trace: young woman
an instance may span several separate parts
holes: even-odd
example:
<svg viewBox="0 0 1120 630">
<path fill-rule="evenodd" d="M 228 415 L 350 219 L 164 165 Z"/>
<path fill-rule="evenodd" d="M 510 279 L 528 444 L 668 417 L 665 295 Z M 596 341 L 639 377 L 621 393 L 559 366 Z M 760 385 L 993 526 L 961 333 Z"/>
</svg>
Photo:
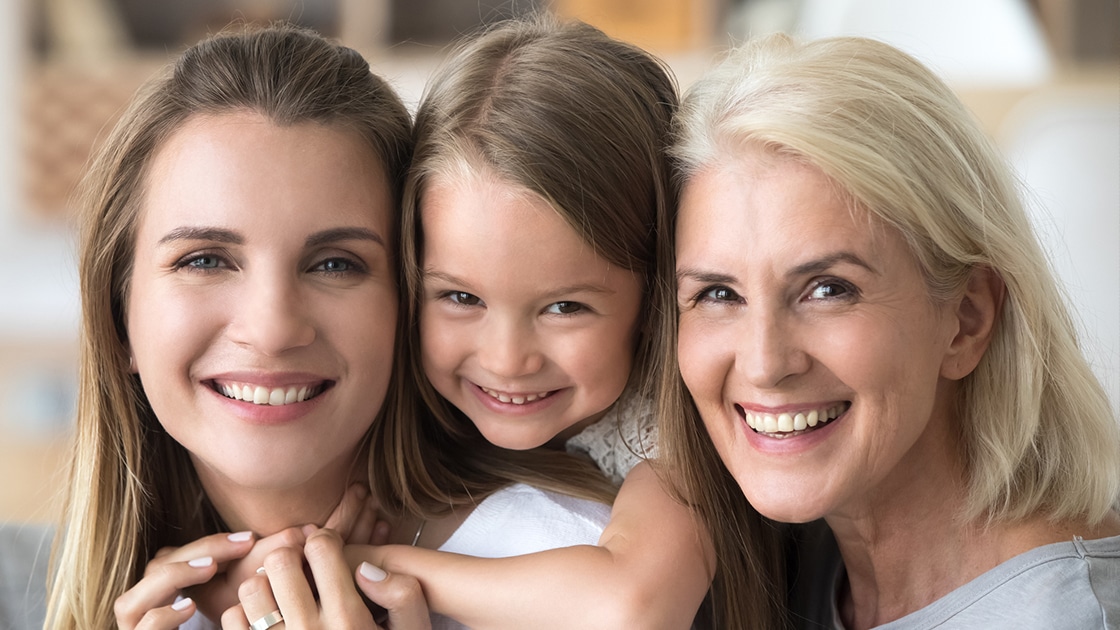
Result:
<svg viewBox="0 0 1120 630">
<path fill-rule="evenodd" d="M 85 183 L 81 220 L 82 363 L 77 435 L 64 525 L 60 531 L 47 625 L 52 628 L 175 627 L 190 620 L 205 622 L 190 594 L 203 594 L 211 620 L 236 601 L 237 587 L 275 547 L 304 544 L 303 524 L 330 525 L 356 540 L 369 541 L 376 516 L 370 494 L 368 437 L 390 388 L 397 324 L 397 206 L 411 145 L 409 116 L 397 97 L 357 53 L 295 28 L 281 26 L 216 35 L 187 50 L 171 68 L 143 88 L 98 153 Z M 352 587 L 329 596 L 323 604 L 362 603 Z M 376 600 L 380 585 L 358 580 Z"/>
</svg>

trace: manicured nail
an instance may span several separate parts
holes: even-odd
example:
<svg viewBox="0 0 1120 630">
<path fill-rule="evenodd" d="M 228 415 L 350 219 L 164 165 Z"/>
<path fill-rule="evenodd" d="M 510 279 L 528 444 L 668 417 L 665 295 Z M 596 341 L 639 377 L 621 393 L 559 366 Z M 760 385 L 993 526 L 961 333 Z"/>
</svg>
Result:
<svg viewBox="0 0 1120 630">
<path fill-rule="evenodd" d="M 213 557 L 203 557 L 199 558 L 193 559 L 188 562 L 188 565 L 195 568 L 199 568 L 208 567 L 213 564 Z"/>
<path fill-rule="evenodd" d="M 189 607 L 193 603 L 191 598 L 187 597 L 179 600 L 175 602 L 171 605 L 172 609 L 177 611 L 181 611 Z"/>
<path fill-rule="evenodd" d="M 382 569 L 367 562 L 362 562 L 359 568 L 360 574 L 367 579 L 374 582 L 379 582 L 385 580 L 388 574 Z"/>
<path fill-rule="evenodd" d="M 232 533 L 227 536 L 228 540 L 232 542 L 244 542 L 250 540 L 252 536 L 252 531 L 244 531 L 242 532 Z"/>
</svg>

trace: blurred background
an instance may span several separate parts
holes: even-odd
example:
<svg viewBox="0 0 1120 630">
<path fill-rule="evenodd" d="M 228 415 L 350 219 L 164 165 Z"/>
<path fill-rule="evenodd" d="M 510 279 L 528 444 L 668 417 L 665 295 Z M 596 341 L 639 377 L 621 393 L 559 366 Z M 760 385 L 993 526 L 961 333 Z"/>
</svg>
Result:
<svg viewBox="0 0 1120 630">
<path fill-rule="evenodd" d="M 1031 209 L 1046 246 L 1076 308 L 1087 353 L 1120 412 L 1120 4 L 1113 0 L 408 0 L 6 0 L 0 6 L 0 248 L 5 260 L 0 265 L 0 521 L 41 522 L 55 519 L 75 404 L 78 303 L 73 209 L 69 201 L 90 151 L 140 83 L 187 45 L 231 22 L 286 19 L 313 27 L 365 53 L 375 71 L 391 81 L 411 107 L 418 101 L 424 82 L 451 40 L 485 22 L 545 7 L 596 24 L 610 34 L 645 47 L 669 62 L 684 90 L 728 45 L 758 34 L 781 30 L 811 37 L 850 34 L 878 37 L 909 51 L 939 71 L 960 94 L 989 134 L 1001 145 L 1028 188 Z"/>
</svg>

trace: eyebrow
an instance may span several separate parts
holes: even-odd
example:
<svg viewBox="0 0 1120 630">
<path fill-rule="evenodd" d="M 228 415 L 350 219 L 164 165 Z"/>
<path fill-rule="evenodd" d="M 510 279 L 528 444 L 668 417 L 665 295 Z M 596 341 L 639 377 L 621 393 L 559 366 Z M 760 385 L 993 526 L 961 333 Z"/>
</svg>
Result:
<svg viewBox="0 0 1120 630">
<path fill-rule="evenodd" d="M 850 252 L 837 252 L 818 259 L 806 262 L 796 266 L 787 272 L 787 277 L 806 275 L 810 275 L 823 272 L 840 263 L 846 263 L 861 267 L 874 274 L 878 275 L 880 273 L 873 267 L 855 254 Z"/>
<path fill-rule="evenodd" d="M 796 266 L 786 273 L 787 278 L 824 272 L 841 262 L 852 264 L 866 269 L 872 273 L 878 275 L 878 271 L 858 256 L 849 252 L 838 252 L 818 259 L 809 261 Z M 704 271 L 691 268 L 684 268 L 677 271 L 677 281 L 690 280 L 705 284 L 728 284 L 736 281 L 735 277 L 725 274 Z"/>
<path fill-rule="evenodd" d="M 353 227 L 340 227 L 331 229 L 316 233 L 308 237 L 306 241 L 306 246 L 310 248 L 334 242 L 348 240 L 361 240 L 372 241 L 384 247 L 385 243 L 384 239 L 377 233 L 365 228 Z"/>
<path fill-rule="evenodd" d="M 735 278 L 729 275 L 703 271 L 690 268 L 685 268 L 677 271 L 677 281 L 680 282 L 686 279 L 695 281 L 704 284 L 726 284 L 734 282 Z"/>
<path fill-rule="evenodd" d="M 587 284 L 575 284 L 556 288 L 540 296 L 547 299 L 559 296 L 585 292 L 603 294 L 612 294 L 616 292 L 601 285 Z M 422 272 L 425 280 L 430 279 L 439 280 L 449 284 L 462 286 L 470 290 L 471 284 L 453 275 L 438 271 L 426 269 Z"/>
<path fill-rule="evenodd" d="M 165 235 L 157 243 L 161 245 L 170 242 L 181 240 L 203 240 L 234 244 L 241 244 L 245 241 L 242 236 L 233 231 L 220 228 L 185 226 L 173 229 Z"/>
<path fill-rule="evenodd" d="M 160 245 L 170 242 L 181 240 L 197 240 L 218 242 L 239 245 L 243 244 L 245 239 L 238 233 L 228 229 L 208 227 L 183 226 L 171 230 L 158 241 Z M 347 240 L 363 240 L 372 241 L 384 247 L 384 239 L 378 234 L 368 229 L 356 227 L 343 227 L 330 229 L 313 234 L 306 239 L 305 246 L 309 248 L 335 242 Z"/>
</svg>

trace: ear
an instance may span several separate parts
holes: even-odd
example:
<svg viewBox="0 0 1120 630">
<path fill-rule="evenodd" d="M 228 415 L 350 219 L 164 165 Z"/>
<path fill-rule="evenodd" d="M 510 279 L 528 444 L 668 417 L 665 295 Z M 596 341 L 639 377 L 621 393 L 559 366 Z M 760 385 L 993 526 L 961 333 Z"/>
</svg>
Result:
<svg viewBox="0 0 1120 630">
<path fill-rule="evenodd" d="M 941 376 L 953 380 L 962 379 L 975 369 L 989 346 L 1002 310 L 1006 292 L 1004 282 L 994 270 L 986 266 L 973 268 L 963 293 L 959 298 L 955 312 L 958 328 L 956 335 L 952 340 L 942 363 Z"/>
</svg>

